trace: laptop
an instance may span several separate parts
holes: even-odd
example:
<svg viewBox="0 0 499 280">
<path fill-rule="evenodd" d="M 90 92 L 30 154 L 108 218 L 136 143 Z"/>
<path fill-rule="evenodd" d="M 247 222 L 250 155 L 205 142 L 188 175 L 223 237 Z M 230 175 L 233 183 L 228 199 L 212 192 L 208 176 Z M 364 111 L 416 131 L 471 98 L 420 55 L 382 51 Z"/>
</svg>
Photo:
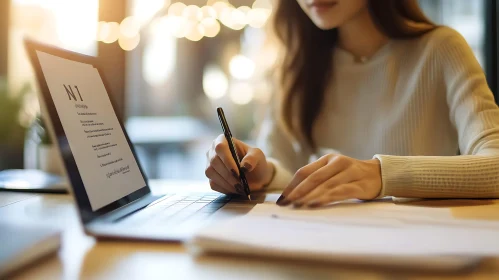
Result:
<svg viewBox="0 0 499 280">
<path fill-rule="evenodd" d="M 212 192 L 167 194 L 159 197 L 152 194 L 146 177 L 138 160 L 132 144 L 122 123 L 116 115 L 111 93 L 106 85 L 104 77 L 96 57 L 84 55 L 34 41 L 25 38 L 25 46 L 34 69 L 39 86 L 39 97 L 42 113 L 46 119 L 48 130 L 57 145 L 65 166 L 66 175 L 70 182 L 71 192 L 75 199 L 79 215 L 85 232 L 89 235 L 101 238 L 116 238 L 173 241 L 183 241 L 191 237 L 200 227 L 217 220 L 248 212 L 255 205 L 239 197 L 228 196 Z"/>
</svg>

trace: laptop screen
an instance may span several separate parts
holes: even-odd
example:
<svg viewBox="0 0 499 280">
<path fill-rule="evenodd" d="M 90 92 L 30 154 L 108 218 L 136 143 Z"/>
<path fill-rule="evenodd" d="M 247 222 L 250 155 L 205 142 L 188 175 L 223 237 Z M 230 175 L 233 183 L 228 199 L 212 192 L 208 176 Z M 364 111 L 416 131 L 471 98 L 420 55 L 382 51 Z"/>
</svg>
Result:
<svg viewBox="0 0 499 280">
<path fill-rule="evenodd" d="M 66 59 L 37 50 L 36 53 L 51 96 L 82 180 L 93 212 L 146 186 L 146 183 L 120 124 L 98 70 L 91 65 Z"/>
</svg>

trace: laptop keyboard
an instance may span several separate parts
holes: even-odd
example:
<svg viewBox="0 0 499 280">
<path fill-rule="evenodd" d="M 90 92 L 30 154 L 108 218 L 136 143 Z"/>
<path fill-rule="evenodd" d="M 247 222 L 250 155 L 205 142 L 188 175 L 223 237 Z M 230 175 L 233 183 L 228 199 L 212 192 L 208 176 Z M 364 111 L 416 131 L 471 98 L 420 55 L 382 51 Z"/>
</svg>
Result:
<svg viewBox="0 0 499 280">
<path fill-rule="evenodd" d="M 143 209 L 118 222 L 129 225 L 138 226 L 153 224 L 159 226 L 166 226 L 177 225 L 187 221 L 191 222 L 195 221 L 200 223 L 204 221 L 212 214 L 229 202 L 231 198 L 228 196 L 220 194 L 213 194 L 187 195 L 167 195 Z"/>
</svg>

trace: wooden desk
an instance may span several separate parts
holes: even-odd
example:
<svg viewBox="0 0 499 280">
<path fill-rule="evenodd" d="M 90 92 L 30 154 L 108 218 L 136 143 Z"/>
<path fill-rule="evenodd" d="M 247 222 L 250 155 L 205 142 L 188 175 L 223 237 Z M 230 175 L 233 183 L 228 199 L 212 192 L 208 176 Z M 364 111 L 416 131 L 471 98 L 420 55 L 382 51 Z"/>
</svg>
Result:
<svg viewBox="0 0 499 280">
<path fill-rule="evenodd" d="M 58 253 L 26 268 L 14 276 L 15 279 L 217 279 L 383 279 L 499 279 L 499 257 L 486 259 L 477 269 L 471 272 L 452 275 L 434 275 L 426 273 L 373 268 L 304 262 L 221 256 L 208 256 L 195 258 L 186 253 L 185 249 L 181 244 L 145 242 L 98 242 L 82 233 L 72 198 L 67 195 L 43 195 L 0 192 L 0 220 L 12 220 L 56 225 L 65 228 L 62 246 Z M 450 208 L 455 208 L 458 214 L 468 218 L 491 219 L 499 219 L 499 201 L 462 201 L 458 202 L 446 201 Z M 156 192 L 164 192 L 180 186 L 184 189 L 208 190 L 207 183 L 165 182 L 156 181 L 152 188 Z"/>
</svg>

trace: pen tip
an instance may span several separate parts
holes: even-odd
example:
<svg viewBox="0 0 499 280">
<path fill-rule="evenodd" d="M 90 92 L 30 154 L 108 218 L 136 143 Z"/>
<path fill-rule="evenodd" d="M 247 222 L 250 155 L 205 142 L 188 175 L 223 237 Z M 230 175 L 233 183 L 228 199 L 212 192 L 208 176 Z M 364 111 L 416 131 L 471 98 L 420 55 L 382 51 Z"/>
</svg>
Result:
<svg viewBox="0 0 499 280">
<path fill-rule="evenodd" d="M 251 201 L 251 198 L 249 194 L 248 196 L 247 196 L 250 201 Z"/>
</svg>

